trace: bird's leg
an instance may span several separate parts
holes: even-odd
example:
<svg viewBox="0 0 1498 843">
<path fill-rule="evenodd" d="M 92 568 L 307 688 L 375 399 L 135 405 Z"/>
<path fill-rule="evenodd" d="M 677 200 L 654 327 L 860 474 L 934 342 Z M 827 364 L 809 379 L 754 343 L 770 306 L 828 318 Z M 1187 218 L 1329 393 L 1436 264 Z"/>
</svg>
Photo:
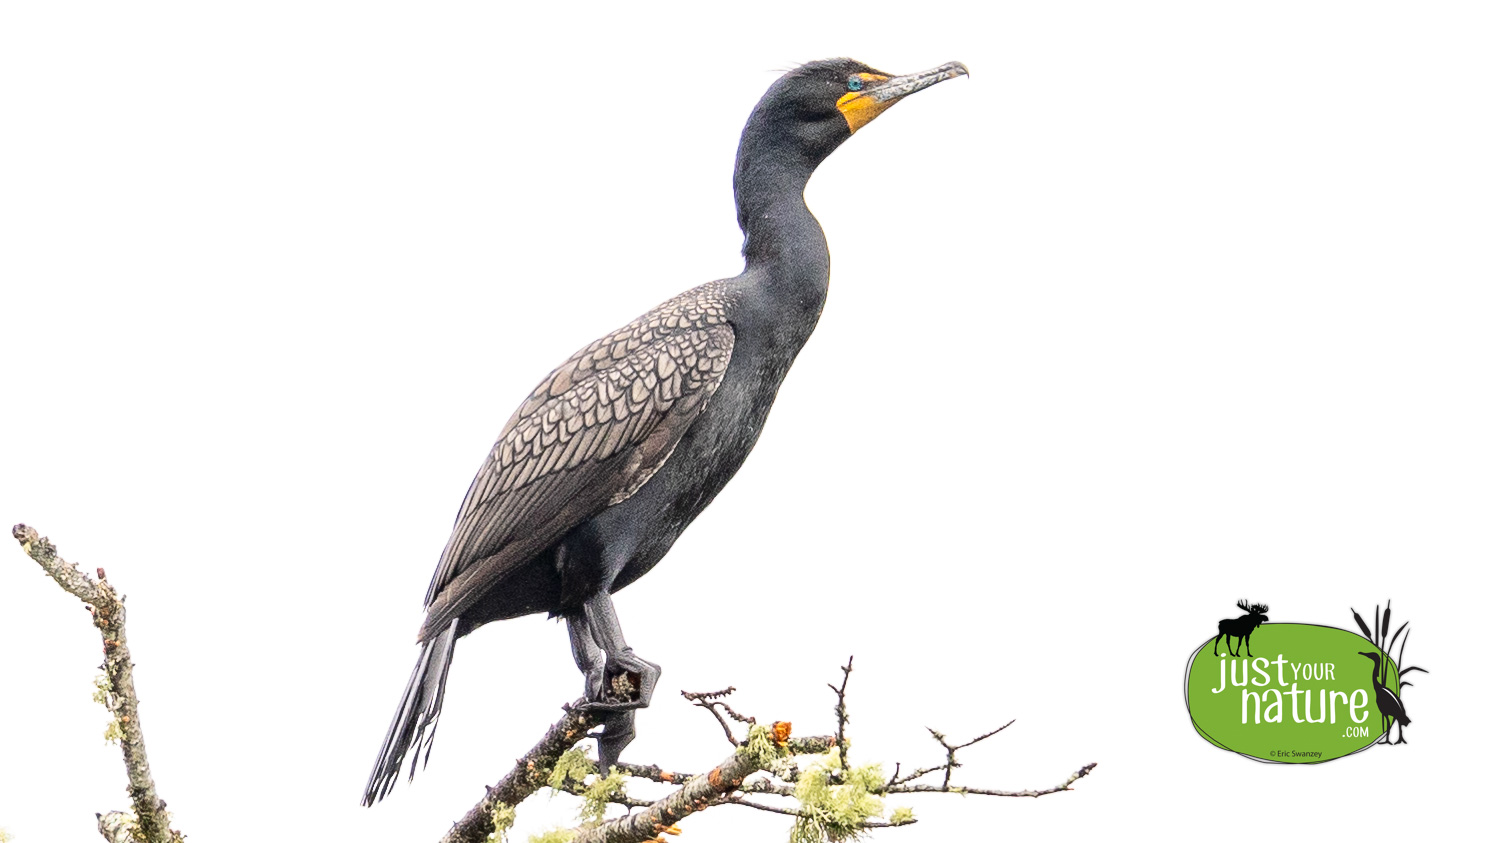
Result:
<svg viewBox="0 0 1498 843">
<path fill-rule="evenodd" d="M 604 655 L 603 686 L 590 708 L 605 711 L 622 711 L 647 707 L 660 674 L 660 666 L 636 656 L 625 640 L 609 593 L 602 589 L 583 604 L 583 617 L 595 643 L 602 649 Z"/>
<path fill-rule="evenodd" d="M 569 636 L 576 664 L 585 677 L 584 697 L 591 702 L 602 698 L 605 670 L 605 657 L 603 651 L 595 641 L 583 616 L 567 616 Z M 600 775 L 606 776 L 612 766 L 617 765 L 620 753 L 635 737 L 634 710 L 606 712 L 601 719 L 603 729 L 597 736 Z"/>
<path fill-rule="evenodd" d="M 635 655 L 625 641 L 611 598 L 606 589 L 602 590 L 584 603 L 581 621 L 576 623 L 569 619 L 569 632 L 573 637 L 575 654 L 588 652 L 588 709 L 602 712 L 603 730 L 598 736 L 599 774 L 604 775 L 619 762 L 620 753 L 635 737 L 635 710 L 648 706 L 661 668 Z M 595 685 L 593 667 L 599 665 Z M 583 669 L 583 658 L 579 655 L 579 668 Z"/>
<path fill-rule="evenodd" d="M 569 615 L 566 619 L 571 647 L 576 665 L 585 678 L 584 696 L 588 701 L 598 700 L 602 693 L 605 659 L 602 651 L 593 639 L 584 619 L 577 615 Z"/>
</svg>

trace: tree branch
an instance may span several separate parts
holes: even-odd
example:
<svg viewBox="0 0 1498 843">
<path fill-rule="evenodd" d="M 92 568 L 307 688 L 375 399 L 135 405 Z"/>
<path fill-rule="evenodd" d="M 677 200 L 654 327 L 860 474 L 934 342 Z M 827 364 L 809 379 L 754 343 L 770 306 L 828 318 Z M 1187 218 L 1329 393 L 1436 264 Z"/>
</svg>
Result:
<svg viewBox="0 0 1498 843">
<path fill-rule="evenodd" d="M 709 712 L 736 746 L 735 753 L 705 775 L 670 771 L 654 765 L 620 764 L 615 767 L 616 774 L 680 787 L 654 802 L 627 795 L 616 783 L 600 792 L 597 784 L 585 786 L 581 780 L 566 779 L 558 789 L 585 798 L 584 817 L 600 815 L 602 803 L 620 804 L 632 812 L 604 823 L 590 818 L 582 826 L 566 831 L 571 843 L 642 843 L 661 840 L 664 833 L 678 833 L 677 822 L 693 813 L 722 805 L 735 805 L 799 819 L 791 839 L 807 839 L 804 822 L 819 839 L 843 839 L 839 835 L 913 824 L 916 820 L 908 808 L 894 808 L 887 819 L 881 819 L 882 802 L 864 803 L 867 796 L 879 800 L 895 794 L 946 793 L 1014 797 L 1036 797 L 1070 790 L 1072 784 L 1090 773 L 1096 764 L 1085 765 L 1060 784 L 1049 788 L 1013 791 L 952 785 L 959 751 L 983 742 L 1008 728 L 1014 721 L 960 743 L 951 742 L 940 731 L 928 730 L 945 751 L 945 762 L 902 775 L 899 766 L 887 782 L 868 781 L 868 770 L 877 771 L 877 765 L 854 769 L 840 757 L 801 771 L 791 759 L 800 755 L 825 755 L 846 742 L 849 661 L 840 686 L 830 686 L 838 699 L 836 714 L 841 734 L 791 739 L 790 724 L 778 722 L 772 727 L 752 726 L 742 743 L 733 735 L 728 718 L 752 725 L 756 720 L 733 711 L 724 700 L 734 689 L 704 693 L 682 692 L 685 699 Z M 830 788 L 814 786 L 805 792 L 796 783 L 808 776 L 824 777 Z M 794 803 L 784 807 L 750 799 L 750 795 L 788 798 Z M 944 774 L 940 784 L 916 784 L 915 780 L 938 771 Z M 555 753 L 532 779 L 542 781 L 557 762 Z M 853 817 L 840 812 L 855 804 L 860 806 Z M 529 768 L 534 762 L 529 755 L 515 769 Z M 769 777 L 749 779 L 762 770 Z M 494 810 L 492 804 L 474 811 Z M 456 838 L 475 842 L 481 837 Z M 537 786 L 517 795 L 521 799 Z M 481 827 L 486 834 L 493 824 Z"/>
<path fill-rule="evenodd" d="M 1007 797 L 1036 797 L 1071 790 L 1070 785 L 1089 774 L 1096 767 L 1096 761 L 1085 765 L 1060 784 L 1052 787 L 1038 790 L 1009 791 L 992 789 L 960 787 L 944 784 L 940 786 L 904 784 L 893 786 L 883 792 L 888 794 L 911 793 L 956 793 L 964 795 L 981 795 Z"/>
<path fill-rule="evenodd" d="M 180 843 L 182 835 L 171 828 L 165 801 L 159 797 L 150 769 L 138 709 L 139 703 L 133 683 L 133 666 L 125 635 L 125 609 L 123 601 L 107 581 L 103 567 L 97 569 L 98 582 L 58 556 L 56 546 L 28 525 L 17 524 L 11 532 L 24 551 L 65 590 L 85 603 L 102 638 L 106 684 L 101 684 L 101 700 L 115 717 L 107 735 L 117 738 L 122 751 L 139 836 L 148 843 Z"/>
<path fill-rule="evenodd" d="M 564 716 L 550 727 L 538 743 L 516 762 L 515 766 L 492 787 L 487 788 L 485 797 L 459 820 L 442 839 L 440 843 L 483 843 L 495 829 L 494 818 L 496 808 L 507 806 L 512 809 L 547 783 L 552 770 L 561 756 L 585 737 L 588 731 L 599 722 L 594 715 L 580 708 L 581 699 L 572 705 L 564 707 Z"/>
<path fill-rule="evenodd" d="M 840 771 L 845 774 L 849 768 L 848 756 L 849 746 L 846 737 L 846 729 L 848 721 L 848 715 L 846 701 L 847 686 L 853 669 L 853 656 L 850 655 L 847 665 L 840 667 L 843 674 L 841 686 L 834 686 L 829 683 L 828 687 L 834 692 L 837 698 L 837 703 L 834 710 L 837 725 L 836 734 L 836 744 L 840 751 L 839 755 Z"/>
<path fill-rule="evenodd" d="M 705 774 L 695 776 L 678 790 L 644 809 L 604 823 L 598 827 L 582 829 L 571 843 L 643 843 L 654 840 L 663 832 L 673 828 L 680 819 L 718 803 L 721 798 L 733 793 L 748 776 L 765 769 L 781 755 L 773 752 L 768 753 L 755 749 L 756 741 L 753 737 L 720 764 Z M 786 754 L 785 740 L 789 735 L 789 724 L 777 723 L 769 729 Z"/>
<path fill-rule="evenodd" d="M 730 745 L 737 746 L 739 741 L 725 718 L 724 713 L 739 723 L 754 726 L 755 718 L 742 715 L 733 710 L 724 698 L 730 695 L 736 690 L 732 685 L 720 691 L 706 692 L 695 692 L 681 691 L 682 696 L 697 706 L 703 708 L 713 715 L 720 725 Z M 721 714 L 719 708 L 723 710 Z"/>
<path fill-rule="evenodd" d="M 1096 762 L 1086 764 L 1060 785 L 1040 790 L 1009 791 L 993 789 L 952 786 L 951 781 L 955 769 L 961 766 L 957 758 L 957 752 L 986 740 L 1005 730 L 1016 721 L 1012 720 L 1001 726 L 961 744 L 950 744 L 945 735 L 928 727 L 928 731 L 946 752 L 947 758 L 944 764 L 921 768 L 912 773 L 900 776 L 898 763 L 895 773 L 881 790 L 885 794 L 916 793 L 957 793 L 965 795 L 980 795 L 1014 797 L 1035 797 L 1068 790 L 1073 783 L 1089 774 L 1095 766 Z M 915 780 L 938 771 L 944 772 L 941 785 L 910 784 Z"/>
<path fill-rule="evenodd" d="M 696 775 L 637 764 L 619 764 L 614 775 L 583 784 L 593 765 L 573 749 L 600 720 L 578 702 L 563 707 L 563 715 L 442 839 L 442 843 L 485 843 L 514 823 L 516 806 L 545 785 L 584 797 L 584 826 L 568 831 L 573 843 L 646 843 L 665 833 L 680 833 L 675 823 L 691 814 L 719 805 L 736 805 L 797 818 L 793 839 L 843 839 L 869 829 L 895 827 L 916 822 L 908 807 L 895 808 L 884 821 L 883 796 L 932 792 L 1031 798 L 1067 790 L 1096 766 L 1088 763 L 1059 785 L 1039 790 L 1010 791 L 952 785 L 959 752 L 1001 732 L 1013 722 L 956 745 L 939 732 L 928 730 L 945 751 L 945 762 L 902 775 L 900 764 L 885 782 L 876 763 L 855 768 L 847 763 L 848 685 L 853 663 L 850 657 L 839 686 L 829 686 L 836 696 L 836 734 L 792 739 L 788 722 L 764 726 L 733 709 L 725 699 L 735 689 L 682 695 L 713 716 L 736 751 L 708 773 Z M 111 843 L 183 843 L 155 789 L 147 761 L 124 626 L 124 604 L 99 568 L 97 581 L 60 558 L 54 545 L 26 525 L 15 525 L 12 535 L 54 581 L 86 604 L 103 639 L 105 676 L 100 678 L 98 698 L 115 717 L 106 736 L 121 742 L 135 814 L 113 812 L 98 816 L 100 834 Z M 624 775 L 678 787 L 655 802 L 628 796 L 621 787 Z M 631 813 L 602 823 L 603 805 L 623 805 Z M 749 794 L 792 799 L 794 806 L 781 807 L 746 798 Z M 834 754 L 802 771 L 793 756 Z M 742 742 L 734 733 L 730 720 L 750 727 Z M 941 771 L 941 784 L 917 784 L 916 780 Z M 770 775 L 748 782 L 749 777 L 763 771 Z"/>
</svg>

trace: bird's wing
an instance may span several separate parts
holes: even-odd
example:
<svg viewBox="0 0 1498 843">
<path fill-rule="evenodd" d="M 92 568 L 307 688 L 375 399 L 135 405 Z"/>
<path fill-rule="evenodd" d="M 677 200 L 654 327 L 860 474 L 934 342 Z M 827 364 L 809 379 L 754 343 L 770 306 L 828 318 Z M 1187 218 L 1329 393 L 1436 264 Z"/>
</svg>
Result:
<svg viewBox="0 0 1498 843">
<path fill-rule="evenodd" d="M 661 466 L 717 388 L 725 374 L 735 339 L 718 286 L 712 283 L 680 295 L 576 353 L 541 382 L 506 425 L 468 491 L 426 597 L 428 613 L 420 638 L 443 628 L 508 575 L 582 521 L 633 494 Z"/>
</svg>

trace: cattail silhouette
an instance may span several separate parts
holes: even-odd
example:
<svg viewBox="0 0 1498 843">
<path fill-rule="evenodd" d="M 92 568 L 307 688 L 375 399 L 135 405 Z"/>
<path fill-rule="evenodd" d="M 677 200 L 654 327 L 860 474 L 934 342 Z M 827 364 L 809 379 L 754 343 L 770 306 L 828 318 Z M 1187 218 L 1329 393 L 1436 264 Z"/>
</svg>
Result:
<svg viewBox="0 0 1498 843">
<path fill-rule="evenodd" d="M 1418 666 L 1402 667 L 1403 652 L 1409 637 L 1407 621 L 1390 636 L 1388 630 L 1391 623 L 1391 613 L 1392 601 L 1388 601 L 1382 612 L 1382 619 L 1377 607 L 1373 613 L 1374 629 L 1370 630 L 1369 626 L 1354 608 L 1352 614 L 1364 636 L 1374 643 L 1378 649 L 1376 653 L 1359 652 L 1374 661 L 1373 676 L 1375 701 L 1383 718 L 1384 734 L 1379 743 L 1398 744 L 1406 743 L 1403 732 L 1404 728 L 1411 722 L 1405 711 L 1401 695 L 1405 687 L 1412 687 L 1414 683 L 1403 680 L 1403 676 L 1411 671 L 1430 672 Z M 1390 659 L 1384 656 L 1395 641 L 1399 641 L 1399 653 L 1393 664 L 1398 681 L 1398 692 L 1391 690 L 1386 684 Z M 1398 741 L 1391 741 L 1388 736 L 1394 721 L 1400 725 Z"/>
</svg>

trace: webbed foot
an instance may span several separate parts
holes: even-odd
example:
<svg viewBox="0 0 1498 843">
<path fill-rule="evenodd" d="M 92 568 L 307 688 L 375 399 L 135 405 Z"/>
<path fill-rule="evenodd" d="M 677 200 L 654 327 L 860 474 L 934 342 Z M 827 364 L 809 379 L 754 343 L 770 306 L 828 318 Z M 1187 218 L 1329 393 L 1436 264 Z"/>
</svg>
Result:
<svg viewBox="0 0 1498 843">
<path fill-rule="evenodd" d="M 609 712 L 623 712 L 648 707 L 661 672 L 660 666 L 636 656 L 632 650 L 626 649 L 619 654 L 607 656 L 596 694 L 593 673 L 589 675 L 587 684 L 591 699 L 583 705 L 585 710 Z"/>
</svg>

